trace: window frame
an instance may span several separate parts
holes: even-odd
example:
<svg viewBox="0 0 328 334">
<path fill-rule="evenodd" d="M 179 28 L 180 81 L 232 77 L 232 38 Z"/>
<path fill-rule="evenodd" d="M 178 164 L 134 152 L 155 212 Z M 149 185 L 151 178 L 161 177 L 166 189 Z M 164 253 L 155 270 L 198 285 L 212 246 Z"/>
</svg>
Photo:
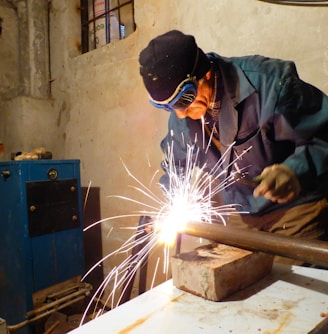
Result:
<svg viewBox="0 0 328 334">
<path fill-rule="evenodd" d="M 104 0 L 105 4 L 105 11 L 99 15 L 95 17 L 95 1 L 97 0 L 80 0 L 81 18 L 81 52 L 84 53 L 97 49 L 96 28 L 96 21 L 104 17 L 106 22 L 105 31 L 106 39 L 106 44 L 111 42 L 110 24 L 106 23 L 110 21 L 111 12 L 118 12 L 117 19 L 120 27 L 122 26 L 121 15 L 121 9 L 126 6 L 132 5 L 133 32 L 136 28 L 134 17 L 134 0 L 127 0 L 122 3 L 118 0 L 116 6 L 110 7 L 110 0 Z M 90 48 L 90 24 L 93 24 L 93 48 Z M 89 19 L 89 3 L 92 1 L 93 11 L 91 19 Z M 122 31 L 119 28 L 119 40 L 125 38 L 125 35 L 122 35 Z"/>
</svg>

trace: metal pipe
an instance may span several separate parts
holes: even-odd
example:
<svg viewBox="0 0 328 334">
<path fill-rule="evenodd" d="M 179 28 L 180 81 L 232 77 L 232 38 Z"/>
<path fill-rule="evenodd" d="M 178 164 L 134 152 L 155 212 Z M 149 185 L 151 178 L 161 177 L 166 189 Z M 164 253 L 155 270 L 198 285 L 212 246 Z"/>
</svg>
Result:
<svg viewBox="0 0 328 334">
<path fill-rule="evenodd" d="M 66 289 L 66 291 L 70 291 L 73 289 L 79 289 L 79 290 L 64 296 L 52 302 L 46 303 L 45 305 L 28 312 L 27 312 L 25 316 L 28 319 L 14 325 L 7 326 L 9 333 L 13 332 L 47 316 L 68 306 L 72 305 L 81 300 L 85 299 L 85 297 L 89 295 L 92 288 L 91 284 L 85 283 L 75 285 L 75 286 L 70 289 Z"/>
<path fill-rule="evenodd" d="M 54 313 L 58 311 L 85 299 L 85 296 L 78 296 L 71 300 L 67 301 L 63 304 L 62 304 L 57 307 L 50 310 L 48 310 L 41 314 L 37 315 L 34 317 L 17 324 L 9 326 L 7 326 L 7 330 L 11 333 L 28 325 L 34 323 L 34 322 Z"/>
<path fill-rule="evenodd" d="M 190 235 L 204 238 L 210 240 L 228 245 L 233 246 L 252 251 L 260 251 L 274 255 L 285 257 L 328 268 L 328 242 L 322 241 L 296 238 L 267 232 L 233 228 L 227 226 L 216 224 L 193 222 L 189 222 L 185 228 L 183 233 Z"/>
<path fill-rule="evenodd" d="M 56 308 L 62 303 L 79 296 L 82 295 L 88 296 L 89 295 L 92 288 L 90 284 L 86 283 L 85 288 L 81 288 L 78 290 L 74 292 L 60 298 L 54 301 L 46 303 L 44 305 L 37 308 L 26 313 L 26 317 L 28 318 L 36 316 L 36 315 L 48 310 L 52 308 Z"/>
</svg>

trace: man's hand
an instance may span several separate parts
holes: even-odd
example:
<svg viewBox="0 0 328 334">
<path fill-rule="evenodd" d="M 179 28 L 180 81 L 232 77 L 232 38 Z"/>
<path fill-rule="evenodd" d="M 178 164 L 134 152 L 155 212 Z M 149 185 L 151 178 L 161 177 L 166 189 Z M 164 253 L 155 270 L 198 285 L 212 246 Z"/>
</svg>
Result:
<svg viewBox="0 0 328 334">
<path fill-rule="evenodd" d="M 297 197 L 301 191 L 301 187 L 298 178 L 292 169 L 284 165 L 280 164 L 275 164 L 265 168 L 260 175 L 261 183 L 255 188 L 253 193 L 254 197 L 262 196 L 274 202 L 281 203 L 285 203 Z"/>
</svg>

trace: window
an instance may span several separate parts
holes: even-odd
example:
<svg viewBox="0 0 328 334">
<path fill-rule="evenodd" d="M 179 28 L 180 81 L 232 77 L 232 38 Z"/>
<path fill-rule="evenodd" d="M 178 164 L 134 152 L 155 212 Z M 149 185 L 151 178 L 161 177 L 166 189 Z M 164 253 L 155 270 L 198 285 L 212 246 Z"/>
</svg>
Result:
<svg viewBox="0 0 328 334">
<path fill-rule="evenodd" d="M 120 40 L 126 37 L 135 31 L 134 12 L 134 0 L 81 0 L 81 13 L 82 35 L 82 53 L 101 47 L 115 40 Z"/>
</svg>

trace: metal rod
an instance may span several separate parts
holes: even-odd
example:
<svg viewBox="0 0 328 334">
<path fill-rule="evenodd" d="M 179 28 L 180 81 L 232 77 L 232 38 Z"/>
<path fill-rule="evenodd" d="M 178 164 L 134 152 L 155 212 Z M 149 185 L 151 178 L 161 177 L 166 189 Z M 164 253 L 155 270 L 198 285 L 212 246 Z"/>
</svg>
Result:
<svg viewBox="0 0 328 334">
<path fill-rule="evenodd" d="M 41 314 L 37 315 L 34 317 L 17 324 L 9 326 L 7 326 L 9 333 L 11 333 L 32 323 L 43 318 L 71 305 L 79 301 L 81 301 L 86 297 L 84 296 L 78 296 L 71 300 L 65 302 L 65 303 L 46 311 Z"/>
<path fill-rule="evenodd" d="M 31 311 L 27 312 L 25 316 L 28 319 L 14 325 L 7 326 L 9 333 L 13 332 L 32 323 L 45 317 L 53 313 L 66 307 L 74 304 L 79 301 L 83 300 L 87 296 L 89 295 L 92 288 L 91 284 L 85 283 L 75 285 L 75 286 L 70 289 L 66 289 L 66 292 L 70 291 L 73 289 L 80 289 L 76 291 L 62 297 L 52 302 L 47 303 L 40 307 Z"/>
<path fill-rule="evenodd" d="M 89 295 L 92 288 L 90 284 L 86 283 L 86 287 L 76 291 L 68 295 L 62 297 L 54 301 L 46 303 L 44 305 L 37 308 L 26 313 L 26 318 L 32 317 L 49 309 L 58 307 L 61 303 L 68 301 L 71 299 L 81 295 L 85 295 L 85 296 Z"/>
<path fill-rule="evenodd" d="M 302 239 L 266 232 L 243 229 L 232 228 L 227 226 L 216 224 L 193 222 L 189 222 L 185 228 L 183 233 L 190 235 L 204 238 L 210 240 L 252 251 L 260 251 L 274 255 L 277 255 L 328 268 L 328 242 L 323 241 Z"/>
</svg>

